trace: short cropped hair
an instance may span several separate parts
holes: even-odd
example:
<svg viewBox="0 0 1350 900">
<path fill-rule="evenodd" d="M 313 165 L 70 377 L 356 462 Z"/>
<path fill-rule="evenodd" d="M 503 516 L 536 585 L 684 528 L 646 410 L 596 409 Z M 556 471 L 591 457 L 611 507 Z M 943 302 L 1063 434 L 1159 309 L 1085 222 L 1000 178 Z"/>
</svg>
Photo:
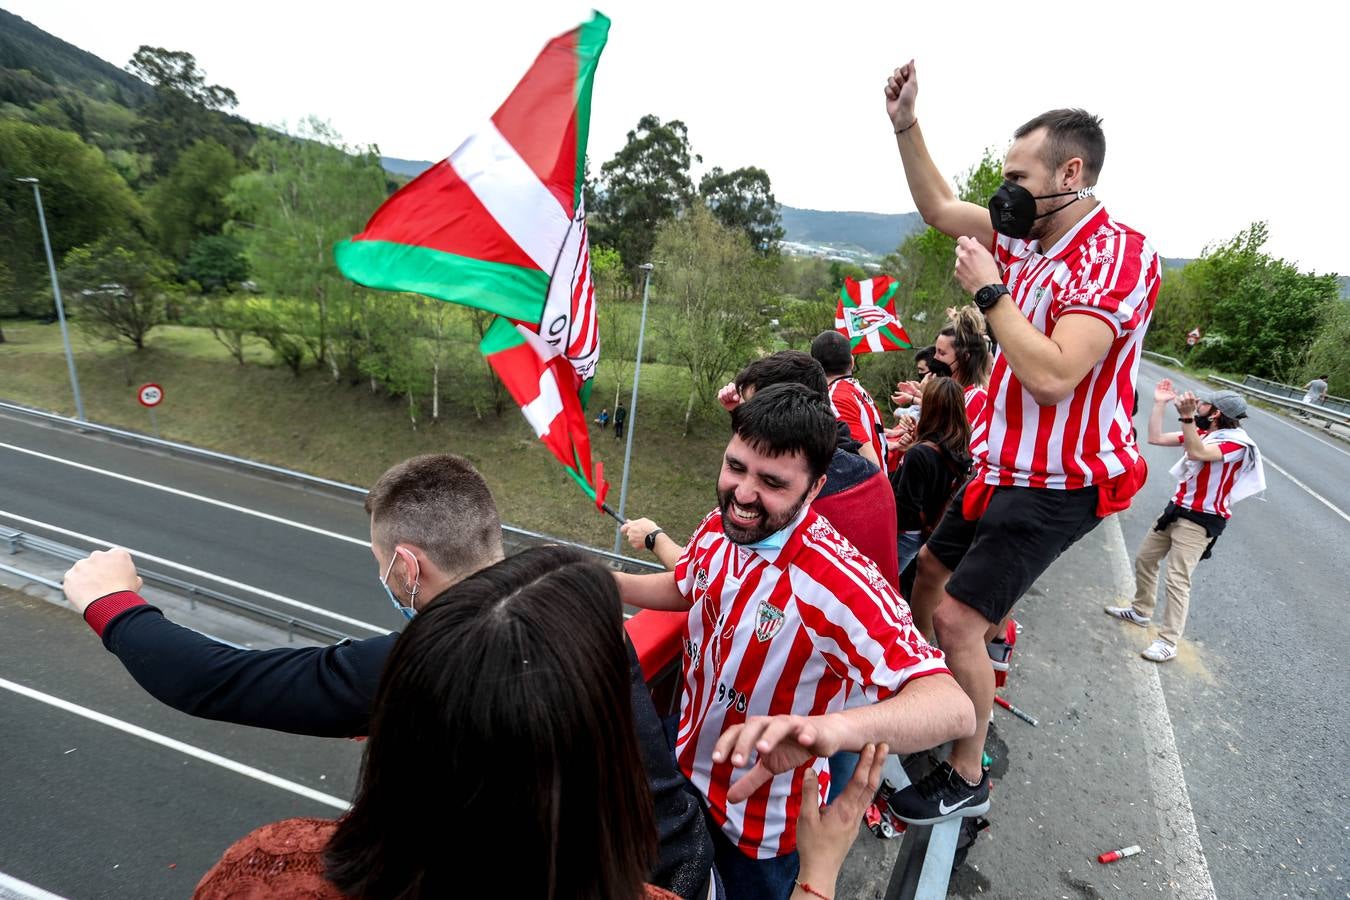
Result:
<svg viewBox="0 0 1350 900">
<path fill-rule="evenodd" d="M 809 354 L 798 350 L 782 350 L 751 362 L 735 376 L 734 384 L 738 392 L 743 395 L 747 387 L 758 391 L 774 384 L 785 383 L 801 384 L 821 394 L 827 393 L 828 386 L 824 370 L 819 362 Z"/>
<path fill-rule="evenodd" d="M 1042 161 L 1053 171 L 1073 157 L 1082 158 L 1084 165 L 1084 182 L 1095 185 L 1104 163 L 1106 144 L 1100 118 L 1078 108 L 1049 110 L 1030 120 L 1016 130 L 1014 137 L 1019 139 L 1041 128 L 1047 129 L 1047 136 L 1042 153 Z"/>
<path fill-rule="evenodd" d="M 826 396 L 801 384 L 781 383 L 756 391 L 752 399 L 731 410 L 732 431 L 756 451 L 772 457 L 803 453 L 812 481 L 824 475 L 834 454 L 839 432 L 831 406 Z"/>
<path fill-rule="evenodd" d="M 837 331 L 829 330 L 821 333 L 812 341 L 811 354 L 821 365 L 827 375 L 839 375 L 848 371 L 852 362 L 852 351 L 848 338 Z"/>
<path fill-rule="evenodd" d="M 467 459 L 453 454 L 431 454 L 409 458 L 386 471 L 366 495 L 365 508 L 372 521 L 372 536 L 381 549 L 388 551 L 401 542 L 411 544 L 423 550 L 429 559 L 447 575 L 465 575 L 496 562 L 502 557 L 501 524 L 495 503 L 484 479 Z"/>
</svg>

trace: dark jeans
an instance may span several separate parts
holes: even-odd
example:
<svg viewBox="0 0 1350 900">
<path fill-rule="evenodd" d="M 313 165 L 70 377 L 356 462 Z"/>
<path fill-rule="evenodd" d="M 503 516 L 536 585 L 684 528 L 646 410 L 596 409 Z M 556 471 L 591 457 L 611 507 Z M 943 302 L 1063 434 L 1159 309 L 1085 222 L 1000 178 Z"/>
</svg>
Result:
<svg viewBox="0 0 1350 900">
<path fill-rule="evenodd" d="M 786 900 L 792 893 L 800 867 L 800 861 L 797 852 L 769 859 L 753 859 L 743 854 L 726 836 L 711 816 L 705 814 L 709 830 L 712 835 L 715 853 L 715 865 L 725 889 L 725 896 L 730 900 Z"/>
</svg>

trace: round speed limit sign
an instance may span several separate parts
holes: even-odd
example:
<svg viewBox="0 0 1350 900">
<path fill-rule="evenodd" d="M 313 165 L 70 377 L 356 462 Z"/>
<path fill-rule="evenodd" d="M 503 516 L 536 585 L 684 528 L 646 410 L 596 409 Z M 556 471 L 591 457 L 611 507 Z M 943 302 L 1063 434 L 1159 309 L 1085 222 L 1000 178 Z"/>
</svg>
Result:
<svg viewBox="0 0 1350 900">
<path fill-rule="evenodd" d="M 138 390 L 137 398 L 139 403 L 147 408 L 151 408 L 160 404 L 164 397 L 164 392 L 160 385 L 153 383 L 148 383 L 141 386 Z"/>
</svg>

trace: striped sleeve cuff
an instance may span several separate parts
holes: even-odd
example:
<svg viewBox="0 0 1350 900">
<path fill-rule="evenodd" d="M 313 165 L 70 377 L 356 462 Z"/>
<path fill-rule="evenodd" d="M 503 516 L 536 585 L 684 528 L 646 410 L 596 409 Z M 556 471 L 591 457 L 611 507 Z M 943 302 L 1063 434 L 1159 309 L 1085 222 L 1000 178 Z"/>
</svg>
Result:
<svg viewBox="0 0 1350 900">
<path fill-rule="evenodd" d="M 96 600 L 85 609 L 84 616 L 85 621 L 101 639 L 105 630 L 114 618 L 131 608 L 146 605 L 146 601 L 133 591 L 125 590 L 106 595 Z"/>
</svg>

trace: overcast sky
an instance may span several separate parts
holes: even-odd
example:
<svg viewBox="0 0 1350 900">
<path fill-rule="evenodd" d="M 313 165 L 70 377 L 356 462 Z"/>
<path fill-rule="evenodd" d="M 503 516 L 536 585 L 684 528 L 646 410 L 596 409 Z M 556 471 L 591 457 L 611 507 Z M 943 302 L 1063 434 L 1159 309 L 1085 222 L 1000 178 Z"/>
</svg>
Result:
<svg viewBox="0 0 1350 900">
<path fill-rule="evenodd" d="M 1269 251 L 1321 272 L 1350 273 L 1350 252 L 1328 205 L 1344 203 L 1349 77 L 1342 62 L 1347 20 L 1338 3 L 1295 0 L 1255 5 L 1190 0 L 1055 4 L 840 2 L 812 4 L 615 0 L 600 7 L 614 22 L 596 77 L 590 145 L 593 170 L 615 153 L 643 113 L 682 119 L 705 166 L 766 168 L 780 203 L 821 210 L 913 211 L 884 111 L 882 89 L 888 71 L 915 56 L 920 80 L 918 112 L 930 150 L 945 173 L 953 176 L 977 161 L 986 145 L 1002 151 L 1019 123 L 1049 108 L 1080 105 L 1103 117 L 1109 150 L 1097 193 L 1117 218 L 1143 231 L 1165 257 L 1191 257 L 1262 218 L 1271 224 Z M 241 116 L 266 124 L 293 123 L 311 113 L 327 120 L 351 143 L 376 143 L 385 155 L 433 161 L 444 157 L 500 104 L 546 40 L 587 18 L 590 6 L 570 0 L 490 0 L 484 3 L 367 2 L 202 4 L 140 0 L 94 3 L 66 0 L 0 0 L 7 10 L 119 66 L 143 43 L 192 52 L 211 81 L 236 90 Z"/>
</svg>

